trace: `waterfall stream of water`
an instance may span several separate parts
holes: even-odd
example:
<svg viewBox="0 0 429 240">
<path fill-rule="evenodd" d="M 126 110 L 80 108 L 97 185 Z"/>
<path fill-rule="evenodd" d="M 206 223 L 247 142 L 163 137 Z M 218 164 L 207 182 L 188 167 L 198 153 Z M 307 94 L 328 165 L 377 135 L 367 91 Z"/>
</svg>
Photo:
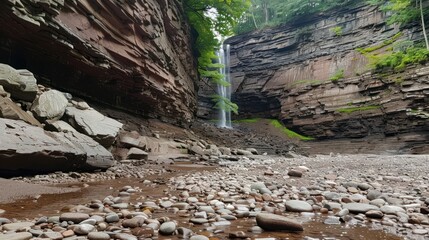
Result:
<svg viewBox="0 0 429 240">
<path fill-rule="evenodd" d="M 224 76 L 223 80 L 231 85 L 230 70 L 230 45 L 226 44 L 221 47 L 217 54 L 219 58 L 219 63 L 225 66 L 219 69 L 220 73 Z M 231 110 L 224 107 L 219 107 L 219 118 L 218 127 L 225 128 L 232 128 L 231 119 Z M 219 84 L 217 86 L 217 91 L 218 95 L 224 99 L 231 100 L 231 86 L 226 86 Z"/>
</svg>

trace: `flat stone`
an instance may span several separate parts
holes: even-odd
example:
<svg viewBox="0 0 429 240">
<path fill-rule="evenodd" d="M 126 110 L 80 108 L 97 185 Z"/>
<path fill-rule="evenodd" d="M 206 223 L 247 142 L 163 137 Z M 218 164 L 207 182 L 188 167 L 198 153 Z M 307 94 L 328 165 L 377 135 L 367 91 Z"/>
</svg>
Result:
<svg viewBox="0 0 429 240">
<path fill-rule="evenodd" d="M 341 224 L 340 219 L 340 217 L 330 216 L 329 216 L 324 220 L 324 224 L 331 225 L 337 225 Z"/>
<path fill-rule="evenodd" d="M 33 222 L 17 222 L 15 223 L 10 223 L 2 225 L 3 230 L 10 231 L 16 231 L 23 228 L 29 228 L 35 225 L 34 224 Z"/>
<path fill-rule="evenodd" d="M 90 218 L 90 216 L 88 214 L 84 213 L 77 213 L 71 212 L 69 213 L 65 213 L 61 214 L 60 219 L 60 221 L 70 221 L 74 223 L 79 223 Z"/>
<path fill-rule="evenodd" d="M 355 213 L 366 213 L 367 211 L 374 210 L 379 210 L 379 208 L 373 205 L 361 203 L 347 203 L 349 204 L 344 204 L 343 208 L 348 209 L 350 212 Z"/>
<path fill-rule="evenodd" d="M 372 200 L 376 199 L 382 195 L 382 193 L 380 191 L 376 190 L 368 190 L 367 197 L 368 200 Z"/>
<path fill-rule="evenodd" d="M 119 218 L 118 214 L 114 213 L 110 213 L 106 215 L 105 219 L 107 223 L 111 223 L 118 222 L 120 220 L 120 216 Z"/>
<path fill-rule="evenodd" d="M 286 204 L 286 208 L 288 211 L 299 212 L 312 212 L 313 210 L 312 206 L 308 203 L 304 201 L 294 200 L 289 200 L 291 201 L 286 201 L 285 206 Z"/>
<path fill-rule="evenodd" d="M 263 229 L 267 231 L 303 231 L 303 226 L 299 223 L 292 220 L 286 217 L 279 215 L 272 214 L 266 213 L 259 213 L 256 217 L 257 225 Z"/>
<path fill-rule="evenodd" d="M 110 240 L 110 235 L 106 233 L 102 232 L 90 232 L 87 237 L 88 237 L 89 240 Z"/>
<path fill-rule="evenodd" d="M 122 128 L 123 124 L 115 120 L 104 115 L 93 109 L 83 110 L 78 109 L 74 107 L 67 107 L 65 113 L 73 127 L 77 129 L 82 129 L 83 133 L 91 137 L 105 147 L 110 147 L 116 139 L 120 129 Z"/>
<path fill-rule="evenodd" d="M 95 231 L 95 227 L 93 225 L 87 224 L 80 224 L 76 226 L 73 231 L 77 234 L 80 235 L 86 235 L 90 233 L 91 232 Z"/>
<path fill-rule="evenodd" d="M 65 132 L 49 132 L 21 121 L 0 118 L 0 139 L 8 139 L 8 141 L 3 141 L 0 145 L 0 158 L 3 159 L 0 163 L 0 170 L 9 171 L 23 170 L 32 171 L 70 171 L 78 169 L 93 168 L 106 168 L 111 167 L 114 163 L 114 159 L 111 153 L 99 144 L 89 137 L 79 133 Z"/>
<path fill-rule="evenodd" d="M 145 218 L 141 217 L 135 217 L 131 219 L 126 219 L 122 222 L 122 226 L 126 228 L 133 228 L 140 227 L 144 224 Z"/>
<path fill-rule="evenodd" d="M 237 155 L 241 155 L 248 156 L 253 155 L 253 153 L 249 151 L 241 149 L 237 149 Z"/>
<path fill-rule="evenodd" d="M 60 120 L 48 120 L 44 122 L 47 124 L 46 129 L 51 131 L 62 132 L 76 132 L 78 131 L 71 126 L 71 125 L 64 121 Z"/>
<path fill-rule="evenodd" d="M 222 220 L 224 221 L 214 222 L 211 224 L 215 227 L 221 227 L 230 226 L 231 224 L 231 222 L 230 221 Z"/>
<path fill-rule="evenodd" d="M 267 188 L 263 182 L 258 182 L 253 184 L 252 183 L 251 188 L 252 190 L 256 190 L 260 192 L 259 193 L 263 194 L 266 193 L 271 194 L 272 192 Z"/>
<path fill-rule="evenodd" d="M 189 238 L 191 240 L 209 240 L 209 238 L 203 235 L 195 235 Z"/>
<path fill-rule="evenodd" d="M 245 232 L 241 231 L 238 231 L 234 232 L 230 232 L 228 236 L 231 239 L 247 239 L 249 237 Z"/>
<path fill-rule="evenodd" d="M 208 222 L 208 220 L 204 218 L 191 218 L 189 221 L 195 224 L 203 224 Z"/>
<path fill-rule="evenodd" d="M 405 213 L 406 211 L 402 207 L 396 206 L 385 205 L 380 208 L 381 211 L 385 214 L 397 215 L 399 211 L 400 212 Z"/>
<path fill-rule="evenodd" d="M 429 231 L 425 229 L 414 229 L 413 232 L 415 234 L 421 235 L 425 235 L 428 234 Z"/>
<path fill-rule="evenodd" d="M 115 239 L 120 240 L 138 240 L 138 238 L 130 234 L 124 233 L 119 233 L 115 234 Z"/>
<path fill-rule="evenodd" d="M 177 208 L 180 210 L 185 210 L 189 208 L 189 204 L 188 203 L 180 202 L 178 203 L 174 203 L 172 206 L 172 207 Z"/>
<path fill-rule="evenodd" d="M 118 204 L 114 204 L 110 207 L 117 209 L 127 209 L 129 205 L 128 203 L 116 203 Z"/>
<path fill-rule="evenodd" d="M 28 240 L 32 238 L 33 237 L 31 233 L 27 232 L 21 232 L 19 233 L 1 234 L 0 235 L 0 240 Z"/>
<path fill-rule="evenodd" d="M 383 218 L 384 215 L 382 211 L 376 210 L 369 210 L 371 211 L 367 211 L 365 214 L 367 217 L 372 218 L 380 219 Z"/>
<path fill-rule="evenodd" d="M 172 207 L 173 203 L 170 201 L 165 201 L 161 202 L 160 206 L 163 208 L 168 208 Z"/>
<path fill-rule="evenodd" d="M 72 230 L 67 230 L 63 232 L 62 233 L 63 237 L 67 238 L 70 237 L 75 236 L 75 232 Z"/>
<path fill-rule="evenodd" d="M 42 238 L 49 238 L 51 240 L 59 240 L 63 239 L 63 235 L 61 233 L 57 232 L 45 232 L 39 236 Z"/>
<path fill-rule="evenodd" d="M 148 158 L 148 153 L 138 148 L 133 147 L 133 148 L 130 149 L 127 154 L 127 159 L 143 160 L 147 160 Z"/>
<path fill-rule="evenodd" d="M 199 206 L 199 211 L 203 211 L 207 213 L 215 213 L 214 209 L 212 208 L 214 207 L 208 206 L 201 206 L 200 208 Z"/>
<path fill-rule="evenodd" d="M 301 170 L 294 169 L 290 169 L 292 170 L 289 170 L 287 174 L 292 177 L 302 177 L 303 174 Z"/>
<path fill-rule="evenodd" d="M 87 224 L 94 225 L 98 222 L 97 221 L 96 219 L 92 219 L 92 217 L 90 218 L 85 220 L 79 223 L 82 224 Z"/>
</svg>

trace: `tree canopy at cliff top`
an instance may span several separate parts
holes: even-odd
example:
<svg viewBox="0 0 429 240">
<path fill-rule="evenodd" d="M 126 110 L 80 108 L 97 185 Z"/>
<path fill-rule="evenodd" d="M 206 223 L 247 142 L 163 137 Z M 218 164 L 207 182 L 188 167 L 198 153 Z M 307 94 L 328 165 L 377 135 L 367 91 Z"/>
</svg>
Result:
<svg viewBox="0 0 429 240">
<path fill-rule="evenodd" d="M 242 17 L 234 29 L 235 34 L 243 33 L 270 26 L 275 26 L 284 24 L 298 18 L 329 10 L 335 7 L 340 7 L 365 1 L 363 0 L 251 0 L 252 4 Z"/>
<path fill-rule="evenodd" d="M 183 0 L 183 5 L 190 24 L 197 34 L 196 39 L 195 48 L 198 52 L 198 70 L 201 77 L 212 80 L 218 84 L 226 85 L 230 84 L 223 80 L 224 76 L 218 72 L 220 65 L 215 63 L 217 58 L 215 51 L 219 47 L 220 43 L 217 35 L 225 36 L 229 36 L 233 34 L 233 29 L 243 15 L 244 12 L 249 8 L 251 3 L 250 0 Z M 225 109 L 237 113 L 237 105 L 219 96 L 215 96 L 216 105 Z"/>
</svg>

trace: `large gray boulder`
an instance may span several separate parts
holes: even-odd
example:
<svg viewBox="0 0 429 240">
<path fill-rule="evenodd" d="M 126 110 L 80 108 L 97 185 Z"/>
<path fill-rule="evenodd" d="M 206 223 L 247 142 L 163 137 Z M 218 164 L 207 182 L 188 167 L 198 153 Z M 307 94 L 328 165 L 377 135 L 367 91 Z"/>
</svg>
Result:
<svg viewBox="0 0 429 240">
<path fill-rule="evenodd" d="M 39 117 L 43 119 L 60 119 L 63 115 L 68 104 L 68 101 L 64 95 L 64 94 L 59 91 L 55 90 L 50 90 L 43 93 L 39 96 L 36 99 L 33 103 L 31 110 Z"/>
<path fill-rule="evenodd" d="M 11 94 L 12 98 L 32 102 L 35 98 L 37 94 L 38 89 L 37 85 L 37 81 L 34 77 L 32 73 L 27 70 L 17 70 L 8 65 L 4 64 L 0 64 L 0 85 L 2 85 L 5 90 Z"/>
<path fill-rule="evenodd" d="M 115 120 L 104 115 L 93 109 L 82 110 L 75 107 L 67 107 L 65 112 L 72 126 L 79 131 L 91 137 L 102 145 L 106 147 L 110 147 L 114 142 L 119 132 L 123 125 L 123 124 Z"/>
<path fill-rule="evenodd" d="M 0 118 L 0 171 L 4 172 L 25 170 L 28 171 L 38 171 L 45 172 L 61 170 L 66 171 L 80 169 L 108 168 L 114 164 L 114 160 L 112 154 L 91 138 L 77 132 L 49 132 L 21 121 Z"/>
</svg>

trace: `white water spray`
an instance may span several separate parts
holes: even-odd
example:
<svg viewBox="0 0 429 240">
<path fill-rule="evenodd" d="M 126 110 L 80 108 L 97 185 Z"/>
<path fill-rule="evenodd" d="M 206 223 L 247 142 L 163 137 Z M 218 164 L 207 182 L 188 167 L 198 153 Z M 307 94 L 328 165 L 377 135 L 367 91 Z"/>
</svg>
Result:
<svg viewBox="0 0 429 240">
<path fill-rule="evenodd" d="M 225 66 L 219 69 L 220 72 L 223 76 L 223 80 L 231 85 L 230 72 L 230 45 L 226 44 L 221 47 L 217 54 L 219 58 L 219 63 Z M 231 110 L 224 107 L 219 107 L 219 120 L 218 127 L 225 128 L 232 128 L 231 119 Z M 217 92 L 219 96 L 226 99 L 231 100 L 231 86 L 224 86 L 218 83 L 217 88 Z"/>
</svg>

